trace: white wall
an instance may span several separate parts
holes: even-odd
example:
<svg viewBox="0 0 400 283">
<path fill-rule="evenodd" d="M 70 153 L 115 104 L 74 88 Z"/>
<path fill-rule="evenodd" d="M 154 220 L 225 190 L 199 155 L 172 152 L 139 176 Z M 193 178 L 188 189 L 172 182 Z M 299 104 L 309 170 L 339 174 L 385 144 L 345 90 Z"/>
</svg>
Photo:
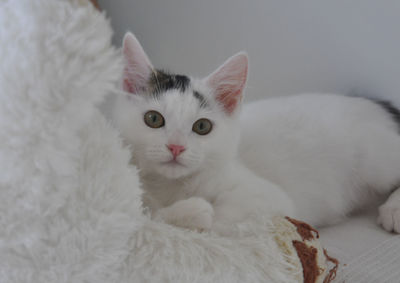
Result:
<svg viewBox="0 0 400 283">
<path fill-rule="evenodd" d="M 116 31 L 115 42 L 119 45 L 125 31 L 130 30 L 135 33 L 156 67 L 162 67 L 177 72 L 201 76 L 210 72 L 227 58 L 241 50 L 246 50 L 250 57 L 250 77 L 247 93 L 247 100 L 270 96 L 312 91 L 333 92 L 346 92 L 350 90 L 365 91 L 373 95 L 396 100 L 400 103 L 400 1 L 374 0 L 314 0 L 291 1 L 285 0 L 137 0 L 99 0 L 100 4 L 107 12 Z"/>
</svg>

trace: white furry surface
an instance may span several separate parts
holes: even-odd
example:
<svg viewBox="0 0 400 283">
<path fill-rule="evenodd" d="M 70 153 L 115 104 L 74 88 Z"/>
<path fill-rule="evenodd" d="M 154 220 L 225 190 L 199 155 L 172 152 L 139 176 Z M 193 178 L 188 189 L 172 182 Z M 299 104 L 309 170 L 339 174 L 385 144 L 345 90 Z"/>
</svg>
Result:
<svg viewBox="0 0 400 283">
<path fill-rule="evenodd" d="M 111 30 L 104 18 L 93 9 L 75 7 L 65 1 L 17 0 L 0 3 L 0 59 L 0 202 L 0 282 L 85 282 L 115 282 L 119 280 L 121 267 L 129 251 L 128 242 L 137 225 L 135 218 L 140 212 L 138 179 L 133 168 L 127 167 L 129 152 L 122 149 L 116 132 L 109 127 L 95 106 L 111 88 L 120 75 L 120 62 L 115 51 L 110 45 Z"/>
<path fill-rule="evenodd" d="M 235 282 L 296 282 L 273 239 L 268 222 L 263 225 L 249 223 L 237 229 L 237 233 L 230 238 L 224 238 L 209 234 L 201 234 L 150 221 L 142 215 L 139 182 L 135 169 L 129 166 L 129 151 L 123 148 L 116 132 L 107 123 L 95 106 L 120 79 L 122 74 L 121 57 L 110 45 L 111 30 L 107 21 L 91 7 L 81 7 L 65 1 L 41 0 L 4 1 L 0 2 L 0 227 L 0 282 Z"/>
</svg>

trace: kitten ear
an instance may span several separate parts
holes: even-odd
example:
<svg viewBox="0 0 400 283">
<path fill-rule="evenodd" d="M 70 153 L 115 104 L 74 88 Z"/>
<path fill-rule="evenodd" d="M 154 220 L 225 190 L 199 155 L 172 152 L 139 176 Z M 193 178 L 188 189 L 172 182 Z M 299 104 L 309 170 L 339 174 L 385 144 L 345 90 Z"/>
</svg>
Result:
<svg viewBox="0 0 400 283">
<path fill-rule="evenodd" d="M 214 92 L 216 100 L 221 103 L 228 114 L 232 114 L 236 110 L 242 99 L 242 94 L 246 83 L 248 70 L 248 55 L 244 52 L 240 52 L 227 60 L 226 62 L 210 75 L 206 79 L 206 83 Z"/>
<path fill-rule="evenodd" d="M 123 77 L 123 89 L 128 92 L 132 93 L 136 93 L 146 87 L 148 79 L 149 79 L 153 69 L 153 67 L 150 61 L 139 42 L 133 34 L 129 32 L 127 32 L 124 37 L 123 42 L 123 53 L 125 60 L 125 65 Z"/>
</svg>

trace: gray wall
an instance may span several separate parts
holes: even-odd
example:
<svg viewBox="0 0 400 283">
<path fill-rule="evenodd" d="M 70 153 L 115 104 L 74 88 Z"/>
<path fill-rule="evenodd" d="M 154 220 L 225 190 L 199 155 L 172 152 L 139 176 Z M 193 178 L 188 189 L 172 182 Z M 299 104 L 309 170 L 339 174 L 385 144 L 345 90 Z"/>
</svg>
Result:
<svg viewBox="0 0 400 283">
<path fill-rule="evenodd" d="M 200 76 L 208 74 L 227 58 L 241 50 L 246 50 L 250 57 L 250 78 L 247 91 L 247 99 L 251 100 L 264 97 L 302 92 L 346 92 L 350 91 L 365 92 L 377 96 L 394 100 L 400 105 L 400 31 L 400 1 L 374 0 L 289 1 L 285 0 L 139 0 L 99 0 L 100 4 L 111 18 L 115 33 L 115 42 L 118 46 L 125 31 L 130 30 L 135 33 L 155 66 L 169 69 L 173 71 Z"/>
</svg>

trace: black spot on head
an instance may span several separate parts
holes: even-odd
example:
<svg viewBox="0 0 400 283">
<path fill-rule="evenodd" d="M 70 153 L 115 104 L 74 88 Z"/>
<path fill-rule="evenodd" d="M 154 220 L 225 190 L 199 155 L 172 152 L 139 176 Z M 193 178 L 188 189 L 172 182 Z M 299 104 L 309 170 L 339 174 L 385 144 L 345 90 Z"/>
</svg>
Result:
<svg viewBox="0 0 400 283">
<path fill-rule="evenodd" d="M 387 101 L 379 100 L 372 100 L 386 110 L 390 115 L 394 121 L 398 124 L 399 134 L 400 132 L 400 110 L 394 106 L 391 102 Z"/>
<path fill-rule="evenodd" d="M 203 108 L 208 106 L 208 104 L 204 96 L 197 91 L 193 91 L 193 94 L 195 98 L 199 100 L 200 104 L 200 108 L 201 107 Z"/>
<path fill-rule="evenodd" d="M 150 79 L 148 84 L 149 86 L 149 90 L 152 94 L 156 95 L 171 89 L 176 89 L 182 92 L 184 92 L 187 88 L 189 86 L 190 80 L 187 76 L 181 75 L 170 74 L 166 72 L 160 70 L 156 70 L 152 75 Z"/>
</svg>

